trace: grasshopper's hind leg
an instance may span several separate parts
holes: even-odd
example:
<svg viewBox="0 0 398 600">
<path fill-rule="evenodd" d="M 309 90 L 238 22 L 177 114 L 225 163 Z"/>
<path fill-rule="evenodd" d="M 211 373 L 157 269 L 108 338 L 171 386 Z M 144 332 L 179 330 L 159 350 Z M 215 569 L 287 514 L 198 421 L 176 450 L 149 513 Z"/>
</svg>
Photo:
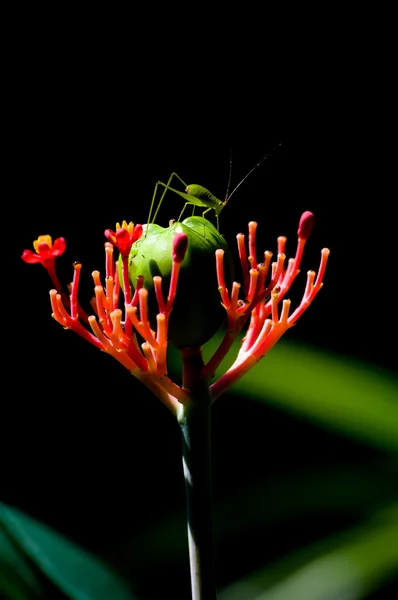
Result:
<svg viewBox="0 0 398 600">
<path fill-rule="evenodd" d="M 160 182 L 156 183 L 151 203 L 148 219 L 147 223 L 154 223 L 159 210 L 162 203 L 165 195 L 167 191 L 170 187 L 173 179 L 175 177 L 184 185 L 184 189 L 188 186 L 177 173 L 173 172 L 169 178 L 167 184 Z M 151 217 L 154 205 L 158 187 L 160 184 L 164 189 L 159 201 L 154 215 L 151 222 Z"/>
<path fill-rule="evenodd" d="M 213 209 L 213 207 L 209 207 L 202 213 L 202 217 L 205 218 L 205 214 L 211 210 Z M 216 218 L 217 224 L 217 229 L 219 232 L 219 217 L 217 212 L 215 211 Z"/>
<path fill-rule="evenodd" d="M 190 203 L 188 202 L 186 203 L 185 203 L 183 208 L 178 218 L 177 222 L 180 222 L 181 220 L 181 218 L 186 208 Z"/>
</svg>

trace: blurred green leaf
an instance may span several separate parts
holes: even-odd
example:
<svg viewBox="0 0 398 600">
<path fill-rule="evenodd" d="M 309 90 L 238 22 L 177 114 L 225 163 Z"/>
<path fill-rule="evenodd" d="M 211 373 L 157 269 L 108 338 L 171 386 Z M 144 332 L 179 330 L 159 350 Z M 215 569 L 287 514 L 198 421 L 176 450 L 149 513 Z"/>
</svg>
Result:
<svg viewBox="0 0 398 600">
<path fill-rule="evenodd" d="M 95 557 L 81 548 L 69 541 L 45 525 L 36 521 L 29 516 L 16 509 L 0 503 L 0 525 L 4 534 L 12 545 L 20 551 L 19 555 L 14 554 L 14 572 L 21 580 L 25 581 L 32 587 L 37 583 L 23 558 L 23 554 L 51 581 L 71 600 L 134 600 L 134 596 L 130 590 L 128 584 Z M 16 596 L 8 595 L 13 600 L 25 599 L 24 595 Z M 4 546 L 9 556 L 10 546 L 6 541 Z M 29 600 L 35 597 L 31 595 Z"/>
<path fill-rule="evenodd" d="M 383 450 L 398 451 L 398 377 L 391 372 L 382 370 L 368 363 L 356 361 L 347 357 L 323 351 L 320 349 L 282 340 L 250 371 L 227 392 L 239 394 L 256 401 L 268 403 L 301 415 L 320 424 Z M 218 372 L 217 377 L 223 374 L 237 356 L 241 342 L 237 340 Z M 221 335 L 217 334 L 204 348 L 204 355 L 207 359 L 220 343 Z M 178 357 L 174 356 L 171 367 L 179 370 Z"/>
<path fill-rule="evenodd" d="M 361 528 L 348 531 L 341 535 L 324 540 L 277 563 L 267 567 L 224 589 L 219 595 L 219 600 L 306 600 L 363 600 L 371 592 L 377 589 L 387 580 L 398 575 L 398 507 L 394 508 L 384 516 L 379 514 L 380 520 L 374 519 Z"/>
<path fill-rule="evenodd" d="M 215 537 L 216 545 L 234 544 L 242 536 L 305 519 L 310 521 L 320 517 L 333 519 L 340 516 L 348 518 L 363 519 L 379 509 L 380 505 L 390 502 L 398 502 L 397 467 L 394 461 L 377 462 L 363 467 L 357 466 L 337 465 L 333 468 L 302 471 L 289 476 L 269 477 L 248 487 L 227 494 L 214 502 Z M 185 514 L 169 515 L 146 528 L 134 538 L 128 551 L 138 575 L 145 562 L 150 563 L 155 569 L 166 561 L 176 561 L 183 559 L 187 551 L 186 526 Z"/>
<path fill-rule="evenodd" d="M 12 600 L 31 600 L 43 598 L 43 589 L 40 582 L 31 565 L 18 548 L 16 548 L 3 529 L 0 523 L 0 597 Z"/>
</svg>

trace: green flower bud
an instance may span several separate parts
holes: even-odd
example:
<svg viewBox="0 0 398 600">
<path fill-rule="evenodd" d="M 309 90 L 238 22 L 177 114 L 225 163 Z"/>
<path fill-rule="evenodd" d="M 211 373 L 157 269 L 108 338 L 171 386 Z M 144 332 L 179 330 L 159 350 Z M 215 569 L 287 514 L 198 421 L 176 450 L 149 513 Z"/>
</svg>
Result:
<svg viewBox="0 0 398 600">
<path fill-rule="evenodd" d="M 132 245 L 129 257 L 129 280 L 134 289 L 139 275 L 144 277 L 144 286 L 148 291 L 148 308 L 151 327 L 156 330 L 156 315 L 159 311 L 153 281 L 153 276 L 160 276 L 162 280 L 162 290 L 165 301 L 167 301 L 172 265 L 172 244 L 175 234 L 182 232 L 188 236 L 188 247 L 180 269 L 177 292 L 170 318 L 168 339 L 176 348 L 201 346 L 213 336 L 224 322 L 226 314 L 221 302 L 217 281 L 215 251 L 220 248 L 224 250 L 226 283 L 229 287 L 233 280 L 233 260 L 226 241 L 212 224 L 204 218 L 192 216 L 181 222 L 175 222 L 166 229 L 154 224 L 144 225 L 144 234 Z"/>
</svg>

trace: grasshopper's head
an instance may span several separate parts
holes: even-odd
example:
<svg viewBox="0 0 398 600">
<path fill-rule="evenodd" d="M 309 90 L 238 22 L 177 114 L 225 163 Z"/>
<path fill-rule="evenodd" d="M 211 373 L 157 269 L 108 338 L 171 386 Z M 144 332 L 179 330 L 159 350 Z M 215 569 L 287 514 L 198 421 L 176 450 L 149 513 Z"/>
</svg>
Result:
<svg viewBox="0 0 398 600">
<path fill-rule="evenodd" d="M 216 206 L 214 208 L 215 213 L 217 217 L 218 217 L 220 213 L 223 209 L 227 203 L 227 200 L 223 201 L 219 201 L 219 204 Z"/>
</svg>

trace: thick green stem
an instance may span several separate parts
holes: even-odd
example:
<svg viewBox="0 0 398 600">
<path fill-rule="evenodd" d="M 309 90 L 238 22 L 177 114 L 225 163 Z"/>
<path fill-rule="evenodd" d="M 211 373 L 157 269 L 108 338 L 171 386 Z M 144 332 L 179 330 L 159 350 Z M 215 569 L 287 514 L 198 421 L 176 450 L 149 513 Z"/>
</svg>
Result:
<svg viewBox="0 0 398 600">
<path fill-rule="evenodd" d="M 207 379 L 200 376 L 203 366 L 203 362 L 200 349 L 183 351 L 183 387 L 191 393 L 191 399 L 189 405 L 180 407 L 179 420 L 182 436 L 182 445 L 183 463 L 186 491 L 189 547 L 191 578 L 192 600 L 217 600 L 214 565 L 212 508 L 211 477 L 211 459 L 210 448 L 211 426 L 210 410 L 211 402 Z"/>
</svg>

